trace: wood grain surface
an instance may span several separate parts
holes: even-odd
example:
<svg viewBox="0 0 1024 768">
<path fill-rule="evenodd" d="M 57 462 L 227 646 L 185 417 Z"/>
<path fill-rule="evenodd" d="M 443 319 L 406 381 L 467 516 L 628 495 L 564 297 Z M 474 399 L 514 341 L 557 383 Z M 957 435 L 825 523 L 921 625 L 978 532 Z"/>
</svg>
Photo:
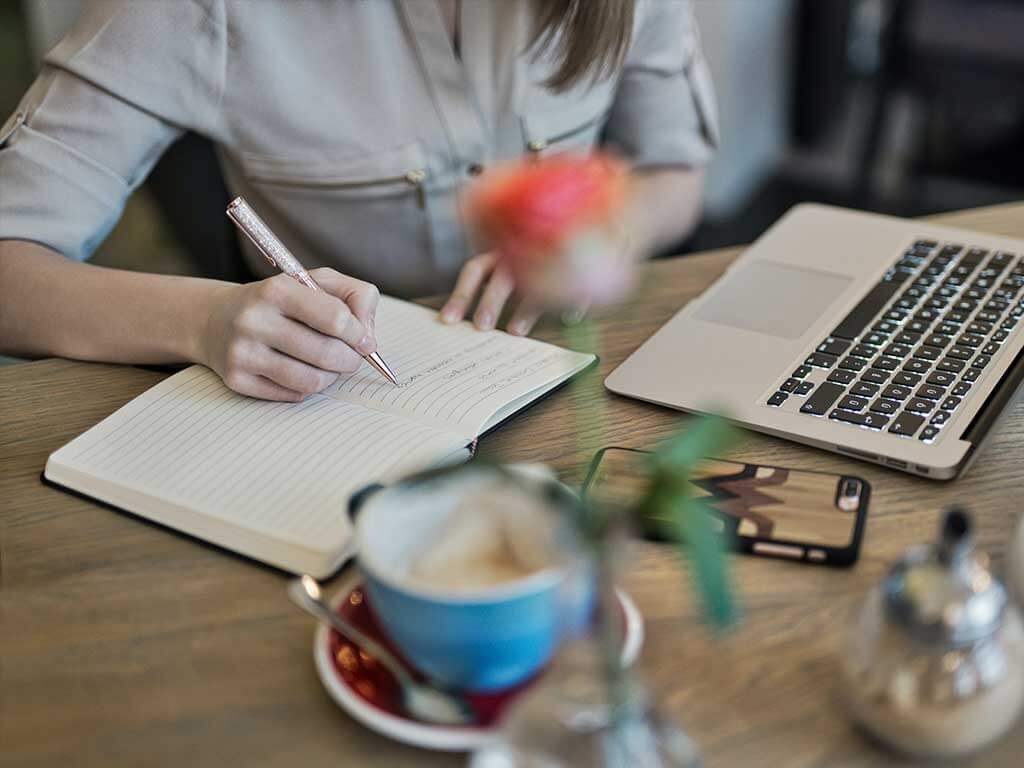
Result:
<svg viewBox="0 0 1024 768">
<path fill-rule="evenodd" d="M 0 766 L 451 766 L 464 764 L 464 757 L 419 751 L 395 744 L 357 725 L 332 703 L 316 678 L 311 656 L 313 625 L 285 599 L 285 575 L 132 517 L 46 487 L 39 478 L 48 454 L 160 380 L 167 373 L 128 367 L 49 360 L 0 368 Z M 837 655 L 840 633 L 853 606 L 904 547 L 933 537 L 940 509 L 964 501 L 977 516 L 980 540 L 999 563 L 1022 506 L 1024 408 L 1017 402 L 967 477 L 952 483 L 932 482 L 769 438 L 750 434 L 731 454 L 732 458 L 789 467 L 860 474 L 875 488 L 860 563 L 852 570 L 835 570 L 748 557 L 734 560 L 745 617 L 736 632 L 713 638 L 702 627 L 683 572 L 671 548 L 638 542 L 632 552 L 626 583 L 648 622 L 642 669 L 666 710 L 696 736 L 709 766 L 871 766 L 907 764 L 871 744 L 848 720 L 839 695 Z M 641 293 L 631 305 L 603 318 L 602 376 L 723 271 L 739 251 L 728 250 L 650 264 Z M 575 482 L 589 457 L 576 448 L 572 394 L 561 390 L 484 440 L 481 453 L 492 459 L 547 462 Z M 600 393 L 607 406 L 611 444 L 647 448 L 674 432 L 686 419 L 671 411 Z M 939 216 L 943 223 L 1024 238 L 1024 204 Z M 960 764 L 974 766 L 1020 766 L 1024 749 L 1024 724 L 990 750 Z M 558 343 L 562 332 L 551 324 L 538 335 Z"/>
</svg>

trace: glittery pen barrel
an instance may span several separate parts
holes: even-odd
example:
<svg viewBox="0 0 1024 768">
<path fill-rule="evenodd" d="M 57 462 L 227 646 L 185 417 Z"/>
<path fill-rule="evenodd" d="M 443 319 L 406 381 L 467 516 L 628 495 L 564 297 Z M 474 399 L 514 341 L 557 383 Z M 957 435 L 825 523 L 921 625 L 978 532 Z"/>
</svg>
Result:
<svg viewBox="0 0 1024 768">
<path fill-rule="evenodd" d="M 316 291 L 322 290 L 301 264 L 252 208 L 243 197 L 238 197 L 229 204 L 226 213 L 235 225 L 240 229 L 259 251 L 273 266 L 307 287 Z M 388 365 L 377 352 L 364 356 L 364 359 L 392 384 L 398 386 L 397 378 Z"/>
</svg>

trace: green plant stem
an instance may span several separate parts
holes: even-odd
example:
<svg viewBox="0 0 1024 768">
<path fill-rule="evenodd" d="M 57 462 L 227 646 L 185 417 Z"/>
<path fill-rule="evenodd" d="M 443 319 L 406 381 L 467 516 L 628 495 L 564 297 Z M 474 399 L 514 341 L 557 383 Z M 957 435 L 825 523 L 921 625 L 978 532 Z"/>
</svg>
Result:
<svg viewBox="0 0 1024 768">
<path fill-rule="evenodd" d="M 593 561 L 598 614 L 597 621 L 598 642 L 613 738 L 618 738 L 626 715 L 630 697 L 628 676 L 621 663 L 622 632 L 616 588 L 615 555 L 613 551 L 616 524 L 613 511 L 588 502 L 583 512 L 586 517 L 582 534 Z M 575 427 L 579 446 L 588 461 L 603 446 L 607 433 L 607 416 L 598 373 L 595 367 L 573 382 Z M 579 322 L 568 324 L 566 331 L 570 347 L 579 352 L 600 355 L 598 336 L 592 321 L 586 317 Z"/>
</svg>

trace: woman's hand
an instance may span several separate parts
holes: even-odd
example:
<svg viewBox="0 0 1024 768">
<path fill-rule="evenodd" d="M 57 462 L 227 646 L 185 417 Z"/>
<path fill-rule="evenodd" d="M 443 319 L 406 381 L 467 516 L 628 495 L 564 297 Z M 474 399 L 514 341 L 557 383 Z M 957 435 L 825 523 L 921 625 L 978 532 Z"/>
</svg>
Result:
<svg viewBox="0 0 1024 768">
<path fill-rule="evenodd" d="M 461 271 L 452 294 L 440 312 L 442 321 L 450 324 L 462 321 L 475 300 L 480 297 L 472 320 L 481 331 L 495 328 L 505 306 L 513 296 L 516 287 L 513 275 L 500 263 L 496 253 L 484 253 L 469 260 Z M 512 313 L 506 327 L 509 333 L 522 336 L 529 333 L 541 315 L 541 310 L 521 300 Z"/>
<path fill-rule="evenodd" d="M 213 294 L 203 340 L 199 345 L 201 362 L 216 371 L 230 388 L 242 394 L 270 400 L 297 401 L 330 385 L 342 374 L 352 373 L 361 366 L 362 356 L 375 351 L 374 321 L 379 295 L 376 286 L 322 267 L 310 273 L 323 290 L 313 291 L 283 274 L 250 284 L 225 286 Z"/>
</svg>

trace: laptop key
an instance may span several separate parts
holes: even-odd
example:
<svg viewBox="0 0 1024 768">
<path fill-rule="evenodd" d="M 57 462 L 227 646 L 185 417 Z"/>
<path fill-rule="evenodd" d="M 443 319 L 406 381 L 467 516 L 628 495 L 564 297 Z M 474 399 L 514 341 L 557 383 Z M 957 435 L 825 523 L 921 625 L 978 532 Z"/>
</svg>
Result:
<svg viewBox="0 0 1024 768">
<path fill-rule="evenodd" d="M 906 328 L 916 334 L 922 334 L 928 331 L 931 325 L 931 321 L 925 321 L 914 319 L 907 324 Z"/>
<path fill-rule="evenodd" d="M 971 367 L 965 372 L 963 377 L 963 381 L 971 383 L 977 380 L 980 376 L 983 369 Z"/>
<path fill-rule="evenodd" d="M 911 395 L 912 391 L 909 387 L 907 387 L 896 385 L 890 385 L 883 391 L 881 396 L 885 398 L 900 400 L 904 400 Z"/>
<path fill-rule="evenodd" d="M 975 358 L 971 365 L 976 369 L 982 369 L 986 367 L 991 361 L 991 357 L 987 355 L 980 355 Z"/>
<path fill-rule="evenodd" d="M 936 403 L 930 400 L 922 398 L 913 398 L 906 404 L 906 410 L 912 413 L 928 414 L 935 409 Z"/>
<path fill-rule="evenodd" d="M 873 332 L 864 336 L 862 340 L 864 344 L 871 345 L 875 347 L 881 346 L 887 342 L 887 336 L 883 334 Z"/>
<path fill-rule="evenodd" d="M 967 321 L 967 320 L 970 315 L 970 311 L 950 310 L 952 311 L 947 312 L 943 318 L 943 322 L 953 324 L 962 324 Z"/>
<path fill-rule="evenodd" d="M 774 407 L 781 407 L 788 398 L 788 394 L 782 391 L 778 391 L 769 398 L 767 405 Z"/>
<path fill-rule="evenodd" d="M 873 402 L 870 409 L 871 411 L 885 415 L 893 415 L 898 411 L 900 406 L 898 402 L 880 398 Z"/>
<path fill-rule="evenodd" d="M 820 385 L 808 399 L 800 408 L 801 413 L 819 416 L 825 415 L 835 402 L 846 389 L 842 386 L 826 382 Z"/>
<path fill-rule="evenodd" d="M 846 385 L 855 380 L 856 374 L 850 371 L 844 370 L 835 370 L 828 376 L 827 381 L 833 383 Z"/>
<path fill-rule="evenodd" d="M 901 436 L 912 437 L 925 421 L 925 417 L 915 414 L 904 412 L 896 417 L 888 431 L 893 434 Z"/>
<path fill-rule="evenodd" d="M 805 396 L 811 392 L 815 386 L 813 382 L 807 381 L 800 381 L 793 393 L 801 397 Z"/>
<path fill-rule="evenodd" d="M 993 325 L 989 323 L 974 321 L 967 326 L 966 333 L 969 334 L 984 336 L 991 332 Z"/>
<path fill-rule="evenodd" d="M 881 321 L 871 328 L 873 332 L 889 335 L 898 330 L 898 324 L 888 321 Z"/>
<path fill-rule="evenodd" d="M 948 336 L 956 335 L 960 330 L 960 326 L 950 323 L 943 322 L 938 325 L 935 330 L 937 334 Z"/>
<path fill-rule="evenodd" d="M 934 426 L 941 426 L 947 422 L 951 416 L 950 412 L 941 410 L 933 415 L 929 423 Z"/>
<path fill-rule="evenodd" d="M 833 367 L 839 359 L 835 356 L 817 352 L 810 355 L 805 362 L 806 365 L 814 367 L 828 369 Z"/>
<path fill-rule="evenodd" d="M 846 339 L 851 341 L 857 338 L 874 318 L 889 302 L 898 290 L 898 286 L 893 283 L 880 283 L 873 287 L 867 294 L 836 328 L 831 335 L 836 338 Z"/>
<path fill-rule="evenodd" d="M 946 396 L 946 391 L 944 388 L 926 384 L 920 387 L 916 393 L 916 397 L 935 401 L 939 400 Z"/>
<path fill-rule="evenodd" d="M 937 368 L 938 370 L 955 373 L 959 373 L 966 367 L 966 363 L 962 360 L 947 357 L 938 363 Z"/>
<path fill-rule="evenodd" d="M 840 363 L 840 369 L 858 372 L 864 369 L 868 365 L 868 360 L 862 357 L 848 356 Z"/>
<path fill-rule="evenodd" d="M 877 394 L 880 388 L 878 384 L 872 384 L 861 381 L 852 386 L 849 394 L 860 397 L 872 397 Z"/>
<path fill-rule="evenodd" d="M 951 411 L 956 409 L 962 401 L 961 397 L 951 396 L 946 398 L 940 406 L 943 411 Z"/>
<path fill-rule="evenodd" d="M 1000 343 L 1006 340 L 1009 334 L 1008 331 L 1001 329 L 992 334 L 991 339 L 993 342 Z"/>
<path fill-rule="evenodd" d="M 922 374 L 912 373 L 902 371 L 894 375 L 892 382 L 894 384 L 908 387 L 912 387 L 921 382 Z"/>
<path fill-rule="evenodd" d="M 851 346 L 851 342 L 843 340 L 830 338 L 818 346 L 817 352 L 837 356 L 842 355 Z"/>
<path fill-rule="evenodd" d="M 1001 348 L 999 344 L 994 342 L 990 342 L 983 347 L 981 351 L 983 355 L 991 356 L 997 353 Z"/>
<path fill-rule="evenodd" d="M 837 405 L 837 408 L 850 411 L 861 411 L 868 406 L 868 400 L 864 399 L 864 398 L 848 395 L 841 399 Z"/>
<path fill-rule="evenodd" d="M 976 316 L 976 319 L 986 322 L 994 323 L 998 321 L 1001 315 L 1001 312 L 985 311 L 979 311 Z"/>
<path fill-rule="evenodd" d="M 875 413 L 857 413 L 840 410 L 835 410 L 830 415 L 830 419 L 859 426 L 867 427 L 873 429 L 880 430 L 889 422 L 889 417 Z"/>
<path fill-rule="evenodd" d="M 793 378 L 801 379 L 805 378 L 812 372 L 812 368 L 806 365 L 802 365 L 795 370 L 792 374 Z"/>
<path fill-rule="evenodd" d="M 942 371 L 937 371 L 928 376 L 927 383 L 932 385 L 944 387 L 948 386 L 954 382 L 956 378 L 954 374 Z"/>
<path fill-rule="evenodd" d="M 959 360 L 969 360 L 974 355 L 975 350 L 969 347 L 961 346 L 957 345 L 946 351 L 949 358 L 953 358 Z"/>
<path fill-rule="evenodd" d="M 787 393 L 792 393 L 800 382 L 794 378 L 789 378 L 779 387 L 780 391 Z"/>
<path fill-rule="evenodd" d="M 885 357 L 879 357 L 873 361 L 872 366 L 874 368 L 887 371 L 893 371 L 900 367 L 900 361 L 896 359 Z"/>
<path fill-rule="evenodd" d="M 885 383 L 888 379 L 890 374 L 888 372 L 881 370 L 872 368 L 864 372 L 861 377 L 861 381 L 880 385 Z"/>
<path fill-rule="evenodd" d="M 912 373 L 927 373 L 931 366 L 931 362 L 918 358 L 913 358 L 906 363 L 903 370 Z"/>
<path fill-rule="evenodd" d="M 924 344 L 935 347 L 944 348 L 952 341 L 951 336 L 939 333 L 933 333 L 925 339 Z"/>
<path fill-rule="evenodd" d="M 957 345 L 964 347 L 976 348 L 984 342 L 985 338 L 984 336 L 972 333 L 966 333 L 957 338 Z"/>
<path fill-rule="evenodd" d="M 971 383 L 966 381 L 962 381 L 956 385 L 952 391 L 952 396 L 962 397 L 968 394 L 971 387 Z"/>
<path fill-rule="evenodd" d="M 877 355 L 878 348 L 862 342 L 850 350 L 850 355 L 865 358 L 872 358 L 876 353 Z"/>
<path fill-rule="evenodd" d="M 922 334 L 920 333 L 905 331 L 894 338 L 894 344 L 913 345 L 920 341 Z"/>
<path fill-rule="evenodd" d="M 926 443 L 930 443 L 934 441 L 940 433 L 939 427 L 930 425 L 923 429 L 919 437 L 920 440 Z"/>
<path fill-rule="evenodd" d="M 905 357 L 910 353 L 911 349 L 908 345 L 890 344 L 882 353 L 883 355 L 901 358 Z"/>
<path fill-rule="evenodd" d="M 934 361 L 942 356 L 942 351 L 940 348 L 924 345 L 914 351 L 914 356 L 923 360 Z"/>
</svg>

